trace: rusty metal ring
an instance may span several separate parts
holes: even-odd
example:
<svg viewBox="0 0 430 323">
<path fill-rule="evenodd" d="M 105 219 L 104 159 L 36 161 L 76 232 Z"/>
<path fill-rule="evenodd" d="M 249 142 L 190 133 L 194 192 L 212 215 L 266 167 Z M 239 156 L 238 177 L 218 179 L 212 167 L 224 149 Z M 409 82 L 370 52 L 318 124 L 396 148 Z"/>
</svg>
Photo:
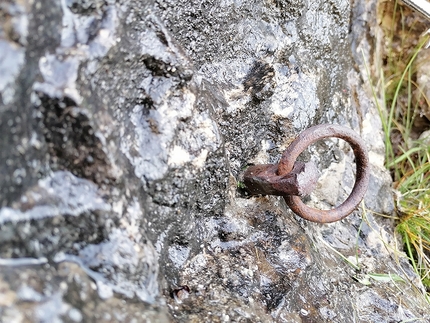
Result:
<svg viewBox="0 0 430 323">
<path fill-rule="evenodd" d="M 287 195 L 284 196 L 285 201 L 292 211 L 307 220 L 320 223 L 329 223 L 341 220 L 354 211 L 363 198 L 366 192 L 369 180 L 370 173 L 368 156 L 364 141 L 354 132 L 350 129 L 342 126 L 325 124 L 312 127 L 302 132 L 290 145 L 283 154 L 278 166 L 277 175 L 283 175 L 289 173 L 292 169 L 297 158 L 308 146 L 322 139 L 330 137 L 334 137 L 342 139 L 349 143 L 354 153 L 356 161 L 356 180 L 352 191 L 348 198 L 339 206 L 330 210 L 320 210 L 308 207 L 301 200 L 299 196 Z"/>
</svg>

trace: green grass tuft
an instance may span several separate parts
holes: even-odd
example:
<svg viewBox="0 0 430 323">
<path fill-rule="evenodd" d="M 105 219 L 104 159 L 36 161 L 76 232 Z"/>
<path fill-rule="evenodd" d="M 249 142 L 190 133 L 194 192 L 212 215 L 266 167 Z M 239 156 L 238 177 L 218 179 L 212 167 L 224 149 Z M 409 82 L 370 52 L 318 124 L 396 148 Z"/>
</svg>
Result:
<svg viewBox="0 0 430 323">
<path fill-rule="evenodd" d="M 387 36 L 384 67 L 379 76 L 378 87 L 373 87 L 376 103 L 381 117 L 385 140 L 386 152 L 386 166 L 392 176 L 397 194 L 396 202 L 399 221 L 396 229 L 402 236 L 407 254 L 416 272 L 420 275 L 422 282 L 427 290 L 427 299 L 430 299 L 430 144 L 416 139 L 422 130 L 417 130 L 416 124 L 424 105 L 430 106 L 430 101 L 415 81 L 417 69 L 416 59 L 420 52 L 429 41 L 429 35 L 420 36 L 415 29 L 417 23 L 411 23 L 411 18 L 397 2 L 393 4 L 393 13 L 391 19 L 392 26 L 384 31 Z M 418 40 L 418 44 L 414 44 L 413 39 Z"/>
</svg>

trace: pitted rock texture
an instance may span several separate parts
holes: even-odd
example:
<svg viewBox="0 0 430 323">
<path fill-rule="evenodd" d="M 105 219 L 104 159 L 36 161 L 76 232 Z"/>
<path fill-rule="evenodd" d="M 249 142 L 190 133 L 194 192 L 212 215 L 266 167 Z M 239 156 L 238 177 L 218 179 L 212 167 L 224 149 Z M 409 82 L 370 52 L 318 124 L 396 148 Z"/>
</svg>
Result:
<svg viewBox="0 0 430 323">
<path fill-rule="evenodd" d="M 381 219 L 374 212 L 390 215 L 394 211 L 389 179 L 383 168 L 383 146 L 379 116 L 364 86 L 363 48 L 370 61 L 373 53 L 367 39 L 376 26 L 371 2 L 328 1 L 240 1 L 218 0 L 192 1 L 69 0 L 55 1 L 5 1 L 0 6 L 0 322 L 389 322 L 415 319 L 429 320 L 428 307 L 420 291 L 422 287 L 405 257 L 397 252 L 392 220 Z M 248 197 L 240 187 L 242 170 L 252 163 L 276 163 L 284 150 L 299 131 L 321 122 L 347 125 L 361 134 L 369 147 L 372 166 L 371 184 L 363 206 L 347 219 L 330 225 L 310 224 L 294 215 L 279 197 Z M 346 198 L 354 183 L 354 157 L 347 145 L 339 140 L 325 140 L 309 148 L 302 158 L 316 162 L 322 173 L 317 189 L 305 201 L 319 208 L 331 208 Z M 372 274 L 398 275 L 402 281 L 372 280 Z"/>
</svg>

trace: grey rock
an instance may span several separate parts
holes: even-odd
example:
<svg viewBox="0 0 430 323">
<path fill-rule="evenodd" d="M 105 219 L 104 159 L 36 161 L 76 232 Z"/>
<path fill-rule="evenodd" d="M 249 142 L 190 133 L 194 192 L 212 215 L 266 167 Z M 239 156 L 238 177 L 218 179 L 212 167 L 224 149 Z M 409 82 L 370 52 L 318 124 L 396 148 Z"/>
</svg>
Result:
<svg viewBox="0 0 430 323">
<path fill-rule="evenodd" d="M 85 212 L 93 212 L 97 210 L 104 211 L 109 211 L 112 207 L 103 201 L 102 197 L 98 194 L 96 185 L 90 181 L 78 178 L 68 172 L 60 171 L 55 173 L 50 177 L 40 180 L 37 186 L 31 189 L 22 196 L 20 201 L 16 201 L 14 208 L 5 207 L 1 209 L 0 218 L 1 224 L 8 222 L 16 222 L 34 219 L 42 219 L 48 217 L 52 217 L 62 213 L 66 215 L 76 216 Z"/>
<path fill-rule="evenodd" d="M 323 1 L 131 1 L 68 0 L 24 3 L 8 0 L 0 8 L 0 92 L 0 321 L 9 322 L 340 322 L 386 322 L 416 319 L 428 320 L 428 306 L 422 295 L 422 286 L 405 256 L 398 252 L 393 220 L 378 218 L 373 212 L 391 215 L 394 209 L 390 178 L 383 166 L 384 149 L 379 116 L 364 85 L 362 50 L 372 56 L 368 38 L 378 28 L 371 9 L 375 2 Z M 346 125 L 359 132 L 368 145 L 372 167 L 371 184 L 362 207 L 340 222 L 324 225 L 309 223 L 293 214 L 278 197 L 249 197 L 237 187 L 244 168 L 253 163 L 276 163 L 295 135 L 309 126 L 326 122 Z M 346 144 L 338 140 L 325 140 L 310 147 L 301 158 L 314 161 L 322 173 L 316 189 L 305 201 L 317 208 L 330 208 L 346 199 L 354 183 L 354 156 Z M 400 275 L 403 282 L 374 280 L 372 274 Z M 344 263 L 340 254 L 352 264 Z"/>
</svg>

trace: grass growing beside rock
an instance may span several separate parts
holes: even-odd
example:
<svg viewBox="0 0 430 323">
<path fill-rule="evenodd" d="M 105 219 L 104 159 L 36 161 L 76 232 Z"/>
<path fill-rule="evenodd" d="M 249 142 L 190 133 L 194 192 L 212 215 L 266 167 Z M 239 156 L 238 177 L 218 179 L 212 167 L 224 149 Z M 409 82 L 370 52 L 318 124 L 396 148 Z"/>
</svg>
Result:
<svg viewBox="0 0 430 323">
<path fill-rule="evenodd" d="M 394 183 L 394 187 L 397 191 L 396 203 L 399 220 L 397 230 L 402 236 L 405 246 L 405 250 L 415 270 L 420 276 L 430 298 L 430 137 L 428 121 L 423 115 L 423 109 L 430 109 L 430 100 L 425 94 L 421 85 L 417 83 L 417 70 L 422 67 L 417 62 L 417 58 L 421 51 L 425 50 L 430 38 L 427 34 L 423 34 L 426 22 L 405 7 L 400 7 L 397 3 L 389 4 L 385 2 L 381 19 L 386 38 L 383 69 L 379 86 L 380 92 L 383 96 L 382 100 L 377 100 L 383 126 L 386 148 L 386 167 L 390 170 Z"/>
</svg>

